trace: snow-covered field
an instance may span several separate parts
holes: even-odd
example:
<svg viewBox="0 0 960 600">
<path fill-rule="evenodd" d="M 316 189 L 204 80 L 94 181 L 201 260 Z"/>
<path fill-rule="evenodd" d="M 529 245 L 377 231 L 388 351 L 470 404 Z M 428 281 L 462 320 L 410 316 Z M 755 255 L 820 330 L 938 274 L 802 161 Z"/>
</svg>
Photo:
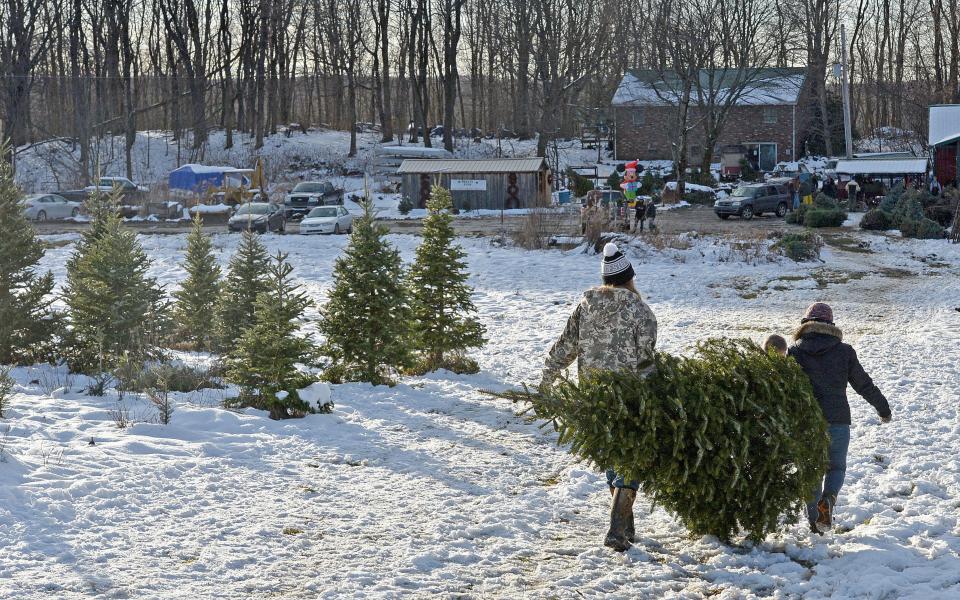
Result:
<svg viewBox="0 0 960 600">
<path fill-rule="evenodd" d="M 177 395 L 177 410 L 169 426 L 142 422 L 120 431 L 109 416 L 117 398 L 85 396 L 83 379 L 48 367 L 14 369 L 18 385 L 6 418 L 0 421 L 0 598 L 320 598 L 435 597 L 470 598 L 960 598 L 960 412 L 960 246 L 850 232 L 853 241 L 868 240 L 871 253 L 824 250 L 824 264 L 737 263 L 716 239 L 693 239 L 690 249 L 632 251 L 640 289 L 660 319 L 660 348 L 679 353 L 706 336 L 747 336 L 759 340 L 770 332 L 788 333 L 810 301 L 824 300 L 833 304 L 837 321 L 892 404 L 895 421 L 882 427 L 869 405 L 852 396 L 854 419 L 847 480 L 838 508 L 839 532 L 819 538 L 800 525 L 753 548 L 724 546 L 711 538 L 691 538 L 671 516 L 641 499 L 637 504 L 639 542 L 623 555 L 602 547 L 609 497 L 602 476 L 555 446 L 555 435 L 515 415 L 516 406 L 483 396 L 478 390 L 536 381 L 545 351 L 561 330 L 581 291 L 598 282 L 598 258 L 578 253 L 532 252 L 495 246 L 489 239 L 464 239 L 479 309 L 491 341 L 476 354 L 483 370 L 473 377 L 441 373 L 405 380 L 394 388 L 354 384 L 333 386 L 334 413 L 275 423 L 257 411 L 233 412 L 218 407 L 219 390 Z M 331 267 L 347 238 L 266 236 L 267 247 L 289 252 L 304 286 L 320 302 L 331 283 Z M 185 236 L 142 236 L 157 278 L 174 288 L 179 278 Z M 62 282 L 71 236 L 58 236 L 42 263 Z M 126 396 L 133 417 L 147 422 L 153 411 L 145 400 Z M 418 239 L 401 235 L 390 237 L 409 261 Z M 238 237 L 216 236 L 224 264 Z"/>
</svg>

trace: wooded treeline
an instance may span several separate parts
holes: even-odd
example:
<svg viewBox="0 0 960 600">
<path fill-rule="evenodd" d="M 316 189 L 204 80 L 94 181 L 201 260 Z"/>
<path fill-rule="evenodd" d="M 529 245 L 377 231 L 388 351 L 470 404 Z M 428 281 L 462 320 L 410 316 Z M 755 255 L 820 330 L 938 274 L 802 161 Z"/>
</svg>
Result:
<svg viewBox="0 0 960 600">
<path fill-rule="evenodd" d="M 574 134 L 576 124 L 599 114 L 586 108 L 608 106 L 613 90 L 626 68 L 650 68 L 678 72 L 701 66 L 807 66 L 813 86 L 813 110 L 824 150 L 836 152 L 841 144 L 831 137 L 831 104 L 837 88 L 829 68 L 839 55 L 839 22 L 847 23 L 855 121 L 861 135 L 884 125 L 922 132 L 928 103 L 960 101 L 960 0 L 641 0 L 631 3 L 612 0 L 149 0 L 0 0 L 0 94 L 4 132 L 17 145 L 52 137 L 70 137 L 80 146 L 85 173 L 92 135 L 123 134 L 132 145 L 136 129 L 172 129 L 198 149 L 205 146 L 210 129 L 225 129 L 228 148 L 236 131 L 252 134 L 259 148 L 265 135 L 291 123 L 352 129 L 355 122 L 377 123 L 387 141 L 416 121 L 422 131 L 445 123 L 443 144 L 450 148 L 454 129 L 508 130 L 522 137 L 539 133 L 541 154 L 552 136 Z"/>
</svg>

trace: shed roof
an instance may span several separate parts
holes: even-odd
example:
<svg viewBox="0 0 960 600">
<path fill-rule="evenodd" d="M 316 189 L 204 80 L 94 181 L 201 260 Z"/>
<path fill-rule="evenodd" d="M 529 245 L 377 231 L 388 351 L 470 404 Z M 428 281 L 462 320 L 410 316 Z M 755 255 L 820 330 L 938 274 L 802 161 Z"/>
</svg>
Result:
<svg viewBox="0 0 960 600">
<path fill-rule="evenodd" d="M 762 69 L 733 69 L 701 70 L 699 74 L 701 88 L 715 91 L 718 101 L 722 102 L 731 87 L 737 88 L 736 105 L 753 106 L 796 105 L 806 77 L 806 68 L 767 68 Z M 674 106 L 679 98 L 680 82 L 675 76 L 653 70 L 632 70 L 625 73 L 614 95 L 612 102 L 613 106 Z M 692 102 L 697 104 L 698 94 L 696 86 L 693 91 Z"/>
<path fill-rule="evenodd" d="M 437 160 L 427 159 L 408 159 L 403 161 L 398 170 L 397 174 L 422 173 L 468 173 L 472 174 L 489 173 L 504 173 L 539 172 L 545 165 L 545 160 L 542 156 L 533 158 L 515 158 L 460 160 L 452 159 L 448 160 L 444 159 Z"/>
<path fill-rule="evenodd" d="M 927 172 L 927 158 L 911 158 L 909 159 L 860 159 L 838 160 L 835 171 L 842 174 L 881 175 L 922 174 Z"/>
<path fill-rule="evenodd" d="M 960 141 L 960 132 L 950 135 L 931 144 L 932 146 L 936 147 L 945 145 L 949 145 Z"/>
<path fill-rule="evenodd" d="M 952 105 L 934 105 L 929 107 L 929 117 L 928 144 L 931 146 L 941 144 L 955 136 L 960 135 L 960 104 Z"/>
</svg>

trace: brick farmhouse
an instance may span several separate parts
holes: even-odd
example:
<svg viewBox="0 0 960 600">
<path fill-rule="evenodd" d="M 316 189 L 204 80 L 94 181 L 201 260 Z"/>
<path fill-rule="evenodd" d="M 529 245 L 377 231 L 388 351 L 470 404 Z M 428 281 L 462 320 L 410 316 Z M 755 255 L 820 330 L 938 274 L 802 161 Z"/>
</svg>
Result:
<svg viewBox="0 0 960 600">
<path fill-rule="evenodd" d="M 723 147 L 733 145 L 743 146 L 755 169 L 769 171 L 779 161 L 795 161 L 798 156 L 798 145 L 805 137 L 805 119 L 801 111 L 805 89 L 806 70 L 802 68 L 779 68 L 775 69 L 756 69 L 737 79 L 728 71 L 714 77 L 715 98 L 724 95 L 723 81 L 750 81 L 745 84 L 736 84 L 738 96 L 728 114 L 720 139 L 713 149 L 714 161 L 718 161 Z M 662 74 L 655 71 L 633 70 L 625 74 L 614 95 L 612 105 L 615 127 L 614 155 L 617 160 L 665 160 L 673 158 L 673 146 L 679 142 L 676 119 L 678 113 L 675 88 L 664 81 Z M 703 155 L 704 136 L 700 109 L 694 88 L 688 122 L 692 129 L 688 135 L 688 156 L 692 164 L 698 164 Z M 699 74 L 703 81 L 708 81 L 709 72 L 703 71 Z M 708 82 L 702 88 L 711 89 Z"/>
</svg>

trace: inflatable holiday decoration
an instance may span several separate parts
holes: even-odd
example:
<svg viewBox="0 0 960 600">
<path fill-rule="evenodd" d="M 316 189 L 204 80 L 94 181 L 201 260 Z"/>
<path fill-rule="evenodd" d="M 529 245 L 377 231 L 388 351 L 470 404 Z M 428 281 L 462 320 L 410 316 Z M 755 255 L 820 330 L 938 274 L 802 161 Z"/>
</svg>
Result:
<svg viewBox="0 0 960 600">
<path fill-rule="evenodd" d="M 632 202 L 636 198 L 639 187 L 637 172 L 637 161 L 633 161 L 626 163 L 625 170 L 621 187 L 624 191 L 624 195 L 628 202 Z"/>
</svg>

